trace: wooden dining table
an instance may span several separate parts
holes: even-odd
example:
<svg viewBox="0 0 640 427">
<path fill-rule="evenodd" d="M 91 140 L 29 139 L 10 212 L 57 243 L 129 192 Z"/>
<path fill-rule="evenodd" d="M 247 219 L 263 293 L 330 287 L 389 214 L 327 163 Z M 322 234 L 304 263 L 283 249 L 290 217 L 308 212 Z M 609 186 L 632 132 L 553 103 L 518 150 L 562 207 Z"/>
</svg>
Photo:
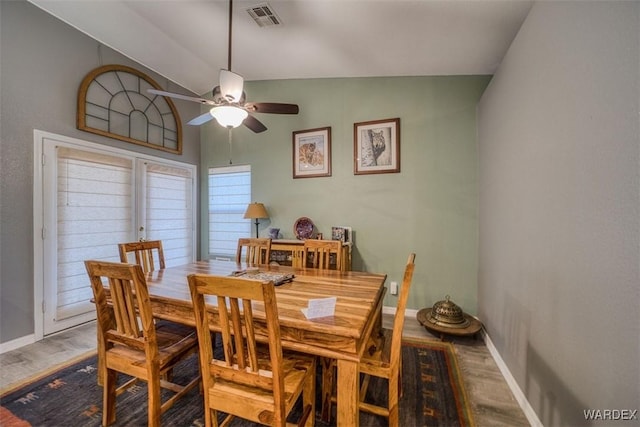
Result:
<svg viewBox="0 0 640 427">
<path fill-rule="evenodd" d="M 294 274 L 293 280 L 276 287 L 276 294 L 283 349 L 296 351 L 337 360 L 337 425 L 342 426 L 359 426 L 359 364 L 373 330 L 380 326 L 386 275 L 363 272 L 308 269 L 266 265 L 258 267 L 260 272 L 266 272 Z M 195 273 L 227 276 L 234 272 L 246 270 L 246 266 L 226 261 L 206 260 L 150 272 L 146 275 L 154 317 L 190 325 L 195 325 L 192 304 L 187 282 L 187 276 Z M 308 320 L 301 309 L 306 308 L 310 299 L 337 297 L 334 315 Z M 215 302 L 211 298 L 208 302 L 211 331 L 218 331 L 219 321 Z M 264 317 L 259 313 L 254 313 L 257 332 L 265 331 Z M 263 337 L 266 341 L 266 332 Z"/>
</svg>

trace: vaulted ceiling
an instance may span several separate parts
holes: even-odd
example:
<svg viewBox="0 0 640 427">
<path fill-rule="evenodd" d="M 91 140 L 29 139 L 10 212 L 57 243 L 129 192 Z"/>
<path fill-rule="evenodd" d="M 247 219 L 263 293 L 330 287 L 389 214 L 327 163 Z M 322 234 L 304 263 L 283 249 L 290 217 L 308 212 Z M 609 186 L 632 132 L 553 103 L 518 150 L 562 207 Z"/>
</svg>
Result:
<svg viewBox="0 0 640 427">
<path fill-rule="evenodd" d="M 232 69 L 248 80 L 383 76 L 493 74 L 523 22 L 532 4 L 529 0 L 270 0 L 235 0 L 233 4 L 232 49 Z M 228 24 L 228 0 L 165 0 L 161 1 L 83 0 L 28 0 L 34 4 L 104 44 L 116 50 L 199 95 L 207 93 L 217 84 L 219 69 L 227 68 Z M 282 24 L 260 27 L 246 10 L 265 3 Z"/>
</svg>

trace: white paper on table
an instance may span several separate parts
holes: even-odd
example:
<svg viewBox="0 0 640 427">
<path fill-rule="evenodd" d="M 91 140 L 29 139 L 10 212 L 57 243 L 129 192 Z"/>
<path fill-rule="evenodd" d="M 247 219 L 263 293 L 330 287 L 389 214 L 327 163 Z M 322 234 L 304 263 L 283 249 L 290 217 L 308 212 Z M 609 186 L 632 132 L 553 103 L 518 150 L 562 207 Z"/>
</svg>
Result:
<svg viewBox="0 0 640 427">
<path fill-rule="evenodd" d="M 337 297 L 327 297 L 329 298 L 313 299 L 308 300 L 308 307 L 301 310 L 308 319 L 324 317 L 333 316 L 335 312 L 335 308 Z"/>
</svg>

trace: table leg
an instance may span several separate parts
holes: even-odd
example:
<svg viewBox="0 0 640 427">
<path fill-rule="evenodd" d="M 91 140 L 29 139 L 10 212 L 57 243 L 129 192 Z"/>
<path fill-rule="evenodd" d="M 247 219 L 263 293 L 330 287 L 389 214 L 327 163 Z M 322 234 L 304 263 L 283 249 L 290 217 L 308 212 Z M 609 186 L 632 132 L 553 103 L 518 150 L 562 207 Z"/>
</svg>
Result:
<svg viewBox="0 0 640 427">
<path fill-rule="evenodd" d="M 356 361 L 338 360 L 337 363 L 338 370 L 337 379 L 337 426 L 359 426 L 359 365 Z"/>
</svg>

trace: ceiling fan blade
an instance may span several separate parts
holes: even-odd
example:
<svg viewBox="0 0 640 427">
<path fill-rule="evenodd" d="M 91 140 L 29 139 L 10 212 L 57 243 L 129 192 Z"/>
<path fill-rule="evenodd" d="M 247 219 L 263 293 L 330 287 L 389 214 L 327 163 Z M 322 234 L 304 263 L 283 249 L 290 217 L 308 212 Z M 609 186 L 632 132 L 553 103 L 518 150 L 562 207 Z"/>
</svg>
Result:
<svg viewBox="0 0 640 427">
<path fill-rule="evenodd" d="M 228 101 L 233 102 L 240 102 L 243 92 L 243 77 L 229 70 L 221 69 L 219 78 L 220 82 L 220 90 L 223 96 L 227 98 Z"/>
<path fill-rule="evenodd" d="M 256 133 L 259 133 L 267 130 L 266 126 L 257 119 L 251 115 L 249 115 L 244 119 L 243 124 L 251 130 Z"/>
<path fill-rule="evenodd" d="M 215 102 L 207 99 L 194 97 L 178 94 L 162 91 L 154 89 L 147 89 L 148 93 L 164 96 L 172 98 L 190 101 L 196 102 L 201 104 L 216 105 Z"/>
<path fill-rule="evenodd" d="M 245 108 L 252 112 L 261 113 L 286 114 L 299 114 L 299 109 L 298 105 L 294 104 L 272 103 L 253 102 L 245 104 Z"/>
<path fill-rule="evenodd" d="M 194 118 L 186 124 L 191 125 L 200 125 L 205 123 L 213 119 L 214 117 L 209 113 L 211 112 L 208 112 Z"/>
</svg>

